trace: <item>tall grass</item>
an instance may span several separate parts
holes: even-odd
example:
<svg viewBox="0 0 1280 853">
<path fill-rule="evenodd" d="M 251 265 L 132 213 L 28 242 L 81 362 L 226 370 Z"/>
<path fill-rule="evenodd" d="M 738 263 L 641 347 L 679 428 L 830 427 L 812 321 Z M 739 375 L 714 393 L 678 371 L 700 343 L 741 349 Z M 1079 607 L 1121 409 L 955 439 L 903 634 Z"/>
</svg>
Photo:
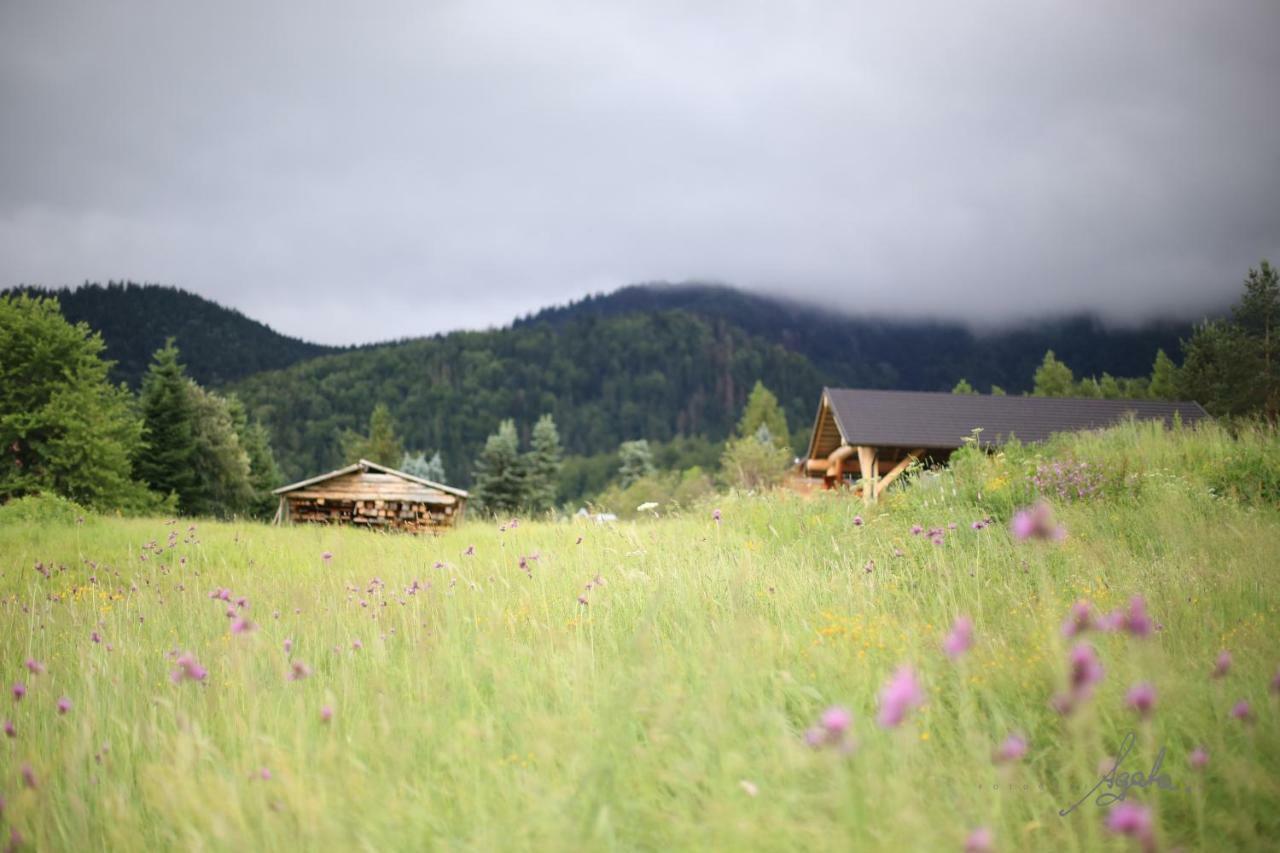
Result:
<svg viewBox="0 0 1280 853">
<path fill-rule="evenodd" d="M 1260 432 L 1235 439 L 1213 428 L 1169 433 L 1135 425 L 969 460 L 896 491 L 872 513 L 847 495 L 732 497 L 673 518 L 617 524 L 473 522 L 433 540 L 340 529 L 106 519 L 0 519 L 1 714 L 17 731 L 0 745 L 1 820 L 37 849 L 707 849 L 960 849 L 972 828 L 991 827 L 999 850 L 1124 848 L 1093 801 L 1060 818 L 1099 778 L 1098 764 L 1133 730 L 1139 742 L 1123 769 L 1148 771 L 1159 749 L 1174 790 L 1131 790 L 1129 800 L 1152 808 L 1160 845 L 1205 850 L 1273 847 L 1280 834 L 1280 713 L 1267 685 L 1276 671 L 1280 516 L 1258 488 L 1225 489 L 1217 478 L 1233 459 L 1259 470 L 1276 457 L 1276 438 Z M 1137 486 L 1055 506 L 1070 535 L 1062 543 L 1015 543 L 1005 528 L 1009 511 L 1031 497 L 1025 478 L 1039 461 L 1066 457 L 1135 475 Z M 1087 634 L 1107 672 L 1095 696 L 1066 718 L 1047 704 L 1065 686 L 1069 641 L 1060 630 L 1071 603 L 1085 597 L 1106 611 L 1140 594 L 1160 629 L 1144 639 L 1117 632 Z M 914 666 L 928 698 L 900 729 L 876 726 L 877 693 L 897 666 Z M 851 708 L 856 752 L 810 749 L 801 736 L 828 705 Z M 941 653 L 941 639 L 959 614 L 975 620 L 975 648 L 954 662 Z M 256 631 L 234 635 L 217 587 L 245 596 Z M 1158 709 L 1146 723 L 1125 706 L 1125 692 L 1139 680 L 1156 685 Z M 1031 750 L 1014 765 L 996 766 L 991 752 L 1012 731 L 1025 733 Z M 173 653 L 190 652 L 209 670 L 205 682 L 172 683 Z M 938 546 L 909 530 L 955 523 Z M 1235 659 L 1225 680 L 1208 677 L 1220 649 Z M 1212 758 L 1202 773 L 1188 767 L 1188 753 L 1201 744 Z M 1240 699 L 1251 702 L 1252 725 L 1229 716 Z M 288 681 L 291 659 L 306 663 L 310 677 Z M 28 695 L 14 703 L 8 687 L 21 680 Z M 24 670 L 28 657 L 48 667 L 42 675 Z M 35 774 L 36 789 L 22 784 L 24 764 Z"/>
</svg>

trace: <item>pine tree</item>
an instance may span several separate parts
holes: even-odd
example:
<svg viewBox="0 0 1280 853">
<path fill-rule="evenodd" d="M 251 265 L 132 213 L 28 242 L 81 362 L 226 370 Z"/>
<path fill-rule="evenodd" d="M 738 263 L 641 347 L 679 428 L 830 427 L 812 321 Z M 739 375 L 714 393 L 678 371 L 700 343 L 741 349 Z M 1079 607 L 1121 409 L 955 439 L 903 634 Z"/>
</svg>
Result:
<svg viewBox="0 0 1280 853">
<path fill-rule="evenodd" d="M 527 456 L 526 469 L 529 477 L 528 502 L 531 510 L 535 512 L 546 512 L 554 507 L 559 474 L 562 465 L 563 453 L 556 424 L 551 414 L 544 414 L 537 422 L 532 432 L 531 448 Z"/>
<path fill-rule="evenodd" d="M 405 452 L 402 457 L 399 468 L 403 472 L 437 483 L 443 484 L 447 483 L 445 471 L 440 451 L 436 451 L 428 460 L 424 452 L 411 453 Z"/>
<path fill-rule="evenodd" d="M 1007 392 L 1001 387 L 997 385 L 992 385 L 990 389 L 990 394 L 993 396 L 1006 396 Z"/>
<path fill-rule="evenodd" d="M 179 351 L 171 337 L 164 347 L 157 351 L 143 381 L 141 396 L 143 446 L 137 457 L 135 468 L 138 475 L 151 489 L 164 495 L 176 495 L 182 512 L 189 512 L 191 497 L 199 484 L 193 465 L 196 451 L 195 438 L 195 417 L 185 371 L 179 360 Z"/>
<path fill-rule="evenodd" d="M 740 438 L 753 437 L 761 424 L 766 425 L 777 447 L 790 447 L 790 437 L 785 415 L 775 395 L 765 387 L 761 381 L 757 381 L 749 395 L 741 418 L 737 426 L 736 435 Z"/>
<path fill-rule="evenodd" d="M 1041 366 L 1035 371 L 1033 396 L 1048 397 L 1066 397 L 1071 396 L 1075 387 L 1074 378 L 1071 369 L 1056 359 L 1053 351 L 1049 350 L 1046 354 Z"/>
<path fill-rule="evenodd" d="M 973 386 L 965 378 L 961 378 L 953 388 L 951 393 L 961 395 L 974 395 L 977 393 Z"/>
<path fill-rule="evenodd" d="M 639 479 L 653 475 L 656 470 L 653 463 L 653 455 L 647 440 L 642 439 L 624 442 L 619 447 L 619 480 L 622 488 L 626 489 Z"/>
<path fill-rule="evenodd" d="M 72 326 L 62 316 L 56 299 L 2 296 L 0 304 L 0 501 L 46 490 L 100 510 L 158 508 L 156 498 L 133 478 L 132 460 L 141 445 L 142 423 L 133 410 L 131 396 L 124 388 L 111 385 L 107 378 L 110 363 L 102 360 L 103 340 L 83 323 Z"/>
<path fill-rule="evenodd" d="M 258 421 L 250 421 L 243 405 L 237 397 L 229 396 L 226 401 L 239 442 L 249 459 L 249 482 L 252 494 L 245 511 L 251 516 L 260 519 L 270 518 L 276 512 L 278 501 L 271 491 L 283 484 L 283 476 L 276 461 L 266 428 Z"/>
<path fill-rule="evenodd" d="M 377 403 L 370 416 L 368 433 L 363 435 L 353 431 L 347 431 L 340 437 L 346 463 L 353 463 L 363 459 L 382 465 L 390 467 L 401 461 L 404 454 L 400 439 L 396 433 L 394 420 L 388 407 L 383 403 Z"/>
<path fill-rule="evenodd" d="M 187 388 L 193 413 L 195 451 L 191 463 L 196 477 L 196 486 L 182 497 L 181 505 L 184 512 L 194 515 L 229 517 L 246 513 L 253 502 L 254 493 L 250 478 L 251 468 L 249 455 L 241 445 L 227 401 L 219 395 L 203 388 L 192 380 L 187 380 Z"/>
<path fill-rule="evenodd" d="M 498 432 L 489 436 L 481 453 L 475 464 L 473 475 L 473 504 L 479 511 L 494 514 L 517 513 L 527 502 L 528 479 L 524 462 L 520 454 L 517 432 L 513 420 L 505 420 L 500 424 Z"/>
<path fill-rule="evenodd" d="M 1119 399 L 1123 396 L 1120 384 L 1117 379 L 1108 373 L 1104 372 L 1102 377 L 1098 384 L 1101 397 L 1105 399 Z"/>
<path fill-rule="evenodd" d="M 1158 349 L 1152 370 L 1148 392 L 1152 398 L 1163 400 L 1176 400 L 1178 395 L 1178 370 L 1176 366 L 1163 349 Z"/>
</svg>

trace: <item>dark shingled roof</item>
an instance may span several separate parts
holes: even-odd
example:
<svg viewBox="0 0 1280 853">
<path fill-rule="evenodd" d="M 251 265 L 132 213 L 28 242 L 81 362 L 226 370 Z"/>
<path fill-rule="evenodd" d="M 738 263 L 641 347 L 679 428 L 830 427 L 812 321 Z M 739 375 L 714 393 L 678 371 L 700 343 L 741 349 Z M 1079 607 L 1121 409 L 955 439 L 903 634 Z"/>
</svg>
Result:
<svg viewBox="0 0 1280 853">
<path fill-rule="evenodd" d="M 981 428 L 982 444 L 999 444 L 1014 436 L 1022 442 L 1039 442 L 1055 433 L 1102 428 L 1116 424 L 1131 414 L 1140 420 L 1160 420 L 1170 426 L 1176 412 L 1187 425 L 1209 417 L 1199 403 L 1133 400 L 1056 398 L 828 388 L 824 390 L 844 442 L 854 445 L 940 449 L 960 447 L 975 428 Z"/>
</svg>

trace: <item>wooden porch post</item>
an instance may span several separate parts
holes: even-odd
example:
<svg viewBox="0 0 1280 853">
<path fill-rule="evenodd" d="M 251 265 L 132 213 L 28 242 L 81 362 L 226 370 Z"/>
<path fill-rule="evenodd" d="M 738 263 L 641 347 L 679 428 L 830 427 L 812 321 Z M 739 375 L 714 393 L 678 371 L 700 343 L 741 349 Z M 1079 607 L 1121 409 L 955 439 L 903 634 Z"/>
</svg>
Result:
<svg viewBox="0 0 1280 853">
<path fill-rule="evenodd" d="M 876 448 L 867 446 L 858 446 L 857 448 L 862 484 L 863 500 L 865 504 L 869 505 L 875 502 L 877 497 L 877 491 L 875 487 L 875 482 L 877 478 L 877 453 Z"/>
</svg>

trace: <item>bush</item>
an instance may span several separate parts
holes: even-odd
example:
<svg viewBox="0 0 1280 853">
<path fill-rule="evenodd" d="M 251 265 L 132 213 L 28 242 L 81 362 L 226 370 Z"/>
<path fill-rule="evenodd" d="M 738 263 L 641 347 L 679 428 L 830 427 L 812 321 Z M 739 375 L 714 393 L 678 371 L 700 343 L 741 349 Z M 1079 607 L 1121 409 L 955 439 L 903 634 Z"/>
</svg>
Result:
<svg viewBox="0 0 1280 853">
<path fill-rule="evenodd" d="M 71 525 L 92 518 L 92 512 L 73 501 L 51 493 L 41 493 L 12 500 L 0 506 L 0 524 L 31 522 L 47 525 Z"/>
</svg>

